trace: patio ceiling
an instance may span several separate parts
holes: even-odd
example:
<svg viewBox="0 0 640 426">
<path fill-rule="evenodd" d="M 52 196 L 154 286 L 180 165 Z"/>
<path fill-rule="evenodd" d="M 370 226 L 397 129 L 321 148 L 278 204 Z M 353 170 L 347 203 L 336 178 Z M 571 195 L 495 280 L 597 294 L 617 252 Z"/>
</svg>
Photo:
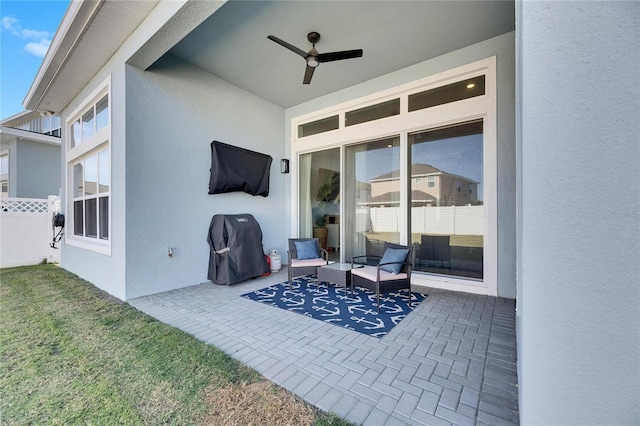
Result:
<svg viewBox="0 0 640 426">
<path fill-rule="evenodd" d="M 334 1 L 229 1 L 173 47 L 168 53 L 280 106 L 287 108 L 394 71 L 514 30 L 514 1 Z M 315 72 L 311 85 L 302 85 L 306 62 L 302 57 L 267 39 L 267 35 L 274 35 L 305 51 L 311 48 L 306 34 L 315 30 L 322 35 L 316 47 L 320 53 L 363 48 L 365 54 L 360 58 L 321 64 Z"/>
<path fill-rule="evenodd" d="M 287 108 L 508 32 L 515 29 L 515 5 L 513 0 L 479 1 L 205 1 L 159 2 L 155 0 L 128 2 L 102 0 L 94 1 L 72 2 L 24 102 L 25 109 L 60 113 L 133 32 L 139 28 L 150 14 L 172 16 L 128 59 L 127 64 L 146 69 L 165 53 L 175 56 L 282 107 Z M 320 64 L 310 85 L 302 85 L 305 68 L 305 59 L 266 38 L 272 34 L 307 52 L 311 46 L 306 35 L 313 30 L 322 35 L 316 47 L 320 53 L 363 48 L 365 54 L 360 58 Z M 152 22 L 140 32 L 152 30 Z"/>
</svg>

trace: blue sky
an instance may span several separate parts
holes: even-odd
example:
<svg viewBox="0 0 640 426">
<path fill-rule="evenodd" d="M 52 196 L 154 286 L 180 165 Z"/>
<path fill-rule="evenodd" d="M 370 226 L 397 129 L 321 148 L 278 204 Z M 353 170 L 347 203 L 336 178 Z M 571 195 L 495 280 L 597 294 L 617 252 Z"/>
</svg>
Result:
<svg viewBox="0 0 640 426">
<path fill-rule="evenodd" d="M 68 0 L 31 1 L 27 0 L 16 0 L 12 1 L 0 0 L 0 119 L 6 118 L 24 110 L 22 103 L 40 66 L 48 48 L 69 4 Z"/>
</svg>

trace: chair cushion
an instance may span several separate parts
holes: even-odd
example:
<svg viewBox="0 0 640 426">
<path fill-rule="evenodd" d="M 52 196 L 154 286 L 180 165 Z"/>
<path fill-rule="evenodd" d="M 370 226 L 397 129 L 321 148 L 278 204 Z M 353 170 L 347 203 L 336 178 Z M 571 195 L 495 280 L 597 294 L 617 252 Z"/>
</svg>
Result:
<svg viewBox="0 0 640 426">
<path fill-rule="evenodd" d="M 302 259 L 304 260 L 296 259 L 291 259 L 291 267 L 295 268 L 300 267 L 323 266 L 327 264 L 326 260 L 325 260 L 321 258 L 316 258 L 314 259 Z"/>
<path fill-rule="evenodd" d="M 306 241 L 294 241 L 297 255 L 296 257 L 301 260 L 306 259 L 310 259 L 319 258 L 320 256 L 317 249 L 317 242 L 314 240 L 310 240 Z"/>
<path fill-rule="evenodd" d="M 351 272 L 352 275 L 357 275 L 370 281 L 376 282 L 377 278 L 376 274 L 377 268 L 370 266 L 363 266 L 365 267 L 352 269 Z M 380 281 L 387 281 L 404 279 L 408 278 L 406 273 L 399 273 L 395 274 L 385 271 L 381 267 L 380 276 Z"/>
<path fill-rule="evenodd" d="M 402 265 L 405 261 L 409 252 L 409 249 L 404 249 L 394 248 L 388 247 L 385 251 L 383 256 L 380 262 L 382 264 L 389 262 L 400 262 L 385 265 L 381 265 L 381 269 L 394 274 L 398 274 L 403 265 Z"/>
</svg>

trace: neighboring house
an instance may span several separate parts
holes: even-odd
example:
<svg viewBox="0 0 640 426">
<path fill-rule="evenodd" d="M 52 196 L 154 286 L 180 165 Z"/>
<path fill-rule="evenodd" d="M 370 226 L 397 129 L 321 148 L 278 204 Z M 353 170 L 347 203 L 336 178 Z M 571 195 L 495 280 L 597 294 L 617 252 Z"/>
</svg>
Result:
<svg viewBox="0 0 640 426">
<path fill-rule="evenodd" d="M 60 194 L 61 124 L 60 117 L 49 113 L 42 113 L 34 111 L 25 111 L 0 121 L 0 185 L 2 197 L 25 198 L 46 198 L 50 195 L 56 195 Z"/>
<path fill-rule="evenodd" d="M 432 166 L 424 164 L 412 164 L 411 171 L 411 207 L 424 206 L 456 206 L 475 205 L 479 204 L 478 197 L 478 182 L 464 177 L 442 171 Z M 371 180 L 371 198 L 367 204 L 371 206 L 380 205 L 388 206 L 401 204 L 399 191 L 394 191 L 400 179 L 400 171 L 395 171 L 377 177 Z"/>
<path fill-rule="evenodd" d="M 360 221 L 354 220 L 359 199 L 374 196 L 361 183 L 396 169 L 401 173 L 392 191 L 400 191 L 397 239 L 406 243 L 412 234 L 410 163 L 423 163 L 468 179 L 459 187 L 481 186 L 482 211 L 472 226 L 482 228 L 482 277 L 476 278 L 450 277 L 415 271 L 412 284 L 516 299 L 520 412 L 522 424 L 638 423 L 640 386 L 639 333 L 639 125 L 637 76 L 640 72 L 639 2 L 468 1 L 464 2 L 226 2 L 172 1 L 118 2 L 72 2 L 26 98 L 26 109 L 54 112 L 62 117 L 62 194 L 67 223 L 61 265 L 123 300 L 205 282 L 209 250 L 205 239 L 212 214 L 252 213 L 261 225 L 265 249 L 286 250 L 286 237 L 310 234 L 316 171 L 340 169 L 341 191 L 332 206 L 340 210 L 341 256 L 347 259 L 362 249 Z M 213 139 L 291 161 L 290 175 L 272 168 L 269 197 L 253 197 L 243 193 L 207 195 L 210 160 L 209 144 Z M 324 52 L 363 48 L 363 58 L 321 64 L 309 86 L 302 83 L 306 60 L 266 38 L 273 34 L 307 51 L 310 30 L 323 34 L 315 49 Z M 594 169 L 605 173 L 609 179 L 594 183 Z M 474 174 L 451 170 L 446 163 L 462 166 Z M 420 187 L 426 201 L 435 195 Z"/>
</svg>

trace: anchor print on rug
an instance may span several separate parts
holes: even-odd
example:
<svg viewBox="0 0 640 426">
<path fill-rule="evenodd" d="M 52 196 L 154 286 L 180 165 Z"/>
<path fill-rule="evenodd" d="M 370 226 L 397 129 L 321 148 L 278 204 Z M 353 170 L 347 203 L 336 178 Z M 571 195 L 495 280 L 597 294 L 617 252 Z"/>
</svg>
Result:
<svg viewBox="0 0 640 426">
<path fill-rule="evenodd" d="M 419 293 L 412 293 L 412 308 L 407 304 L 407 291 L 394 291 L 382 294 L 380 300 L 380 313 L 376 309 L 376 295 L 363 289 L 355 288 L 353 296 L 343 288 L 332 285 L 317 287 L 314 274 L 295 278 L 291 290 L 287 282 L 281 283 L 249 293 L 241 295 L 245 298 L 270 305 L 345 328 L 375 337 L 382 338 L 395 326 L 401 322 L 427 295 Z"/>
</svg>

